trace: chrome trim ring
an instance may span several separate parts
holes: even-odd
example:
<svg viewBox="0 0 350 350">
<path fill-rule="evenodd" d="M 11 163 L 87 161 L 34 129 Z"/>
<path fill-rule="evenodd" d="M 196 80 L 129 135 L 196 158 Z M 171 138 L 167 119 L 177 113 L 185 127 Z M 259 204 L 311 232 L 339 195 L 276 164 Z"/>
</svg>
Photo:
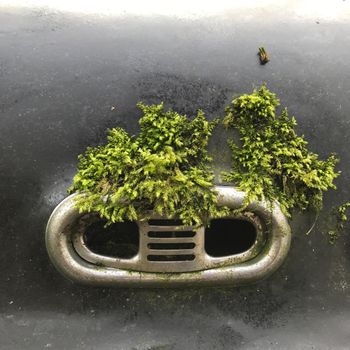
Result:
<svg viewBox="0 0 350 350">
<path fill-rule="evenodd" d="M 214 258 L 207 255 L 204 249 L 204 227 L 195 230 L 195 239 L 191 238 L 195 245 L 191 252 L 196 257 L 193 261 L 169 262 L 147 261 L 146 256 L 150 253 L 147 248 L 150 238 L 146 235 L 149 231 L 160 230 L 164 231 L 164 226 L 158 227 L 150 225 L 146 222 L 138 222 L 140 234 L 140 247 L 139 252 L 133 259 L 118 259 L 104 256 L 91 252 L 85 244 L 82 230 L 77 230 L 77 223 L 84 214 L 80 214 L 76 208 L 74 198 L 81 194 L 73 194 L 61 202 L 52 213 L 48 222 L 46 232 L 46 246 L 51 260 L 58 270 L 66 277 L 76 282 L 93 285 L 110 286 L 161 287 L 195 285 L 220 285 L 224 284 L 239 285 L 255 282 L 267 276 L 276 270 L 282 263 L 286 257 L 289 250 L 291 238 L 291 231 L 287 220 L 277 203 L 272 206 L 263 202 L 255 201 L 248 206 L 242 214 L 233 218 L 245 219 L 253 223 L 257 231 L 257 239 L 253 246 L 245 252 L 227 257 Z M 245 197 L 245 193 L 230 186 L 215 186 L 218 197 L 218 204 L 227 206 L 233 209 L 241 207 Z M 192 227 L 179 227 L 183 230 L 194 230 Z M 179 252 L 168 251 L 167 254 L 178 254 Z M 181 251 L 180 255 L 190 252 Z M 175 230 L 170 225 L 169 230 Z"/>
</svg>

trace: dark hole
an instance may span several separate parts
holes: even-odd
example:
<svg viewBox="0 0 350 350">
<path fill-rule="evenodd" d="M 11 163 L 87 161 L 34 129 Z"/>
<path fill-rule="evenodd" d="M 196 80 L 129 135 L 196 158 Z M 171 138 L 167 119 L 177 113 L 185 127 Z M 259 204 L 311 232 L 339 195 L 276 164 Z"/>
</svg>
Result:
<svg viewBox="0 0 350 350">
<path fill-rule="evenodd" d="M 138 253 L 139 247 L 139 233 L 137 224 L 133 222 L 116 223 L 104 228 L 105 222 L 101 220 L 92 224 L 86 229 L 84 237 L 85 243 L 92 252 L 106 256 L 129 259 L 133 257 Z"/>
<path fill-rule="evenodd" d="M 213 219 L 211 223 L 210 227 L 205 229 L 205 249 L 208 255 L 215 257 L 221 257 L 241 253 L 249 249 L 254 243 L 256 239 L 256 230 L 253 224 L 245 220 L 231 219 Z"/>
<path fill-rule="evenodd" d="M 149 237 L 156 238 L 179 238 L 194 237 L 196 233 L 195 231 L 149 231 L 148 234 Z"/>
<path fill-rule="evenodd" d="M 195 259 L 195 255 L 148 255 L 147 258 L 150 261 L 191 261 Z"/>
<path fill-rule="evenodd" d="M 196 246 L 195 245 L 194 243 L 150 243 L 149 245 L 148 243 L 148 248 L 153 249 L 160 249 L 158 250 L 167 249 L 192 249 Z"/>
<path fill-rule="evenodd" d="M 149 225 L 162 226 L 182 226 L 183 224 L 181 220 L 169 219 L 152 219 L 147 221 Z"/>
</svg>

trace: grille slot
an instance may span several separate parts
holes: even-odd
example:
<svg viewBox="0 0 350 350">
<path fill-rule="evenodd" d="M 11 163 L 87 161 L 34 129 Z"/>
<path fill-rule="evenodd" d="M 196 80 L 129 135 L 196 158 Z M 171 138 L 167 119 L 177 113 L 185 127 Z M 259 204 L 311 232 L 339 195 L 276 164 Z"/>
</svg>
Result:
<svg viewBox="0 0 350 350">
<path fill-rule="evenodd" d="M 149 243 L 148 246 L 149 249 L 161 250 L 172 249 L 192 249 L 196 246 L 195 245 L 194 243 Z"/>
<path fill-rule="evenodd" d="M 158 261 L 167 262 L 174 262 L 178 261 L 180 262 L 187 261 L 191 261 L 195 260 L 195 255 L 148 255 L 147 258 L 149 261 L 160 262 Z"/>
<path fill-rule="evenodd" d="M 196 233 L 195 231 L 173 231 L 163 232 L 152 231 L 148 232 L 148 237 L 155 238 L 179 238 L 194 237 Z"/>
<path fill-rule="evenodd" d="M 194 242 L 194 238 L 190 237 L 179 238 L 175 237 L 168 237 L 170 238 L 164 237 L 160 237 L 158 238 L 149 238 L 148 241 L 150 243 L 189 243 Z"/>
</svg>

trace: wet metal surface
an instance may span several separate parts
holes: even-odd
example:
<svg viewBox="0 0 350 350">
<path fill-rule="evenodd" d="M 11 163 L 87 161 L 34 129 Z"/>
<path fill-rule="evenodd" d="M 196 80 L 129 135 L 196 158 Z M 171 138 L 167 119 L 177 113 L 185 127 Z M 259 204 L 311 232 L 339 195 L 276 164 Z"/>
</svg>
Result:
<svg viewBox="0 0 350 350">
<path fill-rule="evenodd" d="M 272 7 L 265 10 L 227 13 L 213 17 L 192 19 L 156 16 L 140 17 L 135 16 L 105 17 L 64 13 L 37 8 L 29 9 L 0 7 L 0 155 L 0 233 L 2 248 L 0 259 L 0 349 L 172 349 L 348 349 L 350 341 L 350 244 L 349 229 L 333 248 L 323 236 L 331 207 L 350 198 L 349 177 L 350 93 L 350 18 L 322 19 L 318 9 L 309 9 L 308 16 L 289 16 L 288 8 Z M 106 127 L 120 126 L 135 134 L 140 113 L 135 106 L 140 99 L 146 103 L 164 101 L 167 106 L 191 115 L 200 107 L 211 118 L 220 114 L 233 95 L 249 91 L 263 82 L 280 96 L 281 101 L 298 120 L 298 131 L 306 135 L 310 148 L 323 157 L 333 151 L 339 153 L 342 175 L 337 180 L 338 190 L 326 194 L 324 210 L 311 234 L 305 235 L 314 220 L 313 215 L 297 215 L 291 224 L 293 235 L 291 250 L 283 266 L 268 279 L 254 286 L 179 290 L 138 290 L 83 287 L 63 279 L 51 264 L 45 248 L 44 233 L 49 214 L 65 196 L 75 170 L 76 158 L 87 146 L 104 141 Z M 229 166 L 228 150 L 224 148 L 225 131 L 219 128 L 211 145 L 217 169 Z M 270 62 L 263 66 L 258 63 L 257 48 L 262 46 L 269 52 Z M 342 6 L 350 6 L 346 0 Z"/>
</svg>

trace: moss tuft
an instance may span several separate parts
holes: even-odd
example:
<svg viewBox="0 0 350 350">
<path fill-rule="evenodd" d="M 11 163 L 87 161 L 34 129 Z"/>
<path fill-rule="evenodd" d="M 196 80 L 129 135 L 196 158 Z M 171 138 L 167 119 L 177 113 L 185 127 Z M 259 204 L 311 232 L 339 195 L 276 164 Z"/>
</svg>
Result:
<svg viewBox="0 0 350 350">
<path fill-rule="evenodd" d="M 348 223 L 348 218 L 346 214 L 347 211 L 350 207 L 350 201 L 348 201 L 343 204 L 338 206 L 334 208 L 333 212 L 335 219 L 335 223 L 333 228 L 328 231 L 328 235 L 330 243 L 334 244 L 337 240 L 339 237 L 341 233 L 345 228 L 347 221 Z"/>
<path fill-rule="evenodd" d="M 320 160 L 316 154 L 308 150 L 306 141 L 303 136 L 298 136 L 295 131 L 296 121 L 294 117 L 290 118 L 286 108 L 278 115 L 275 108 L 279 106 L 279 101 L 274 93 L 271 93 L 264 84 L 260 89 L 254 90 L 252 94 L 245 94 L 233 100 L 231 104 L 226 108 L 226 114 L 223 122 L 226 127 L 238 130 L 240 137 L 240 142 L 228 141 L 232 152 L 232 169 L 229 173 L 225 173 L 223 177 L 225 181 L 232 182 L 247 193 L 245 205 L 254 200 L 266 200 L 270 202 L 277 200 L 286 215 L 290 216 L 291 210 L 296 209 L 303 211 L 311 208 L 319 211 L 322 207 L 323 193 L 330 188 L 336 188 L 333 181 L 340 174 L 334 169 L 338 160 L 334 155 L 330 155 L 326 160 Z"/>
<path fill-rule="evenodd" d="M 200 225 L 208 223 L 208 219 L 222 216 L 228 214 L 228 209 L 216 205 L 217 201 L 216 194 L 213 190 L 213 173 L 210 165 L 211 159 L 208 154 L 207 149 L 208 140 L 218 122 L 217 120 L 210 122 L 206 119 L 203 112 L 199 111 L 196 117 L 190 120 L 185 116 L 171 110 L 165 112 L 163 104 L 155 105 L 145 105 L 139 102 L 138 107 L 143 111 L 143 116 L 140 120 L 140 133 L 137 138 L 130 136 L 121 128 L 115 128 L 108 131 L 108 141 L 106 145 L 88 148 L 84 155 L 79 156 L 78 171 L 74 178 L 70 192 L 76 191 L 86 193 L 76 203 L 81 212 L 98 212 L 109 224 L 126 220 L 141 220 L 149 218 L 151 212 L 156 213 L 164 217 L 181 219 L 185 225 Z"/>
</svg>

